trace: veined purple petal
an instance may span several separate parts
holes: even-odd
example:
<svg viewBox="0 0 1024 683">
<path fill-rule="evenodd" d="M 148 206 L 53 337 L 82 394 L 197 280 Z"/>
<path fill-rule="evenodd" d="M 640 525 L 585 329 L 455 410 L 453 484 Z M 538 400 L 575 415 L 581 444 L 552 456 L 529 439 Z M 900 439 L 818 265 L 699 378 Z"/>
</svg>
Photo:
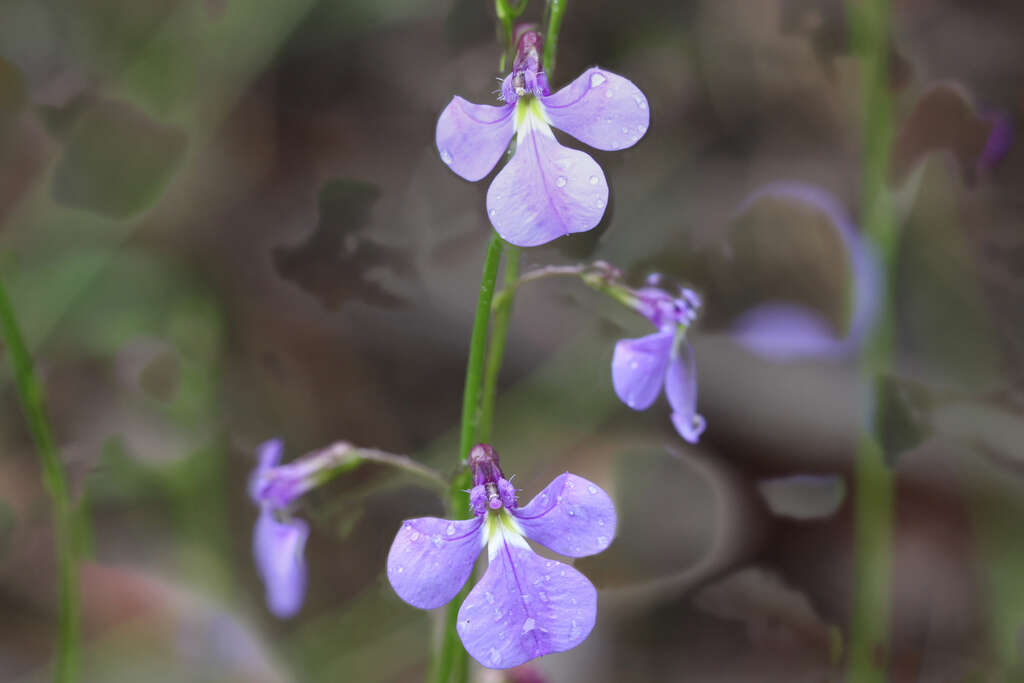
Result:
<svg viewBox="0 0 1024 683">
<path fill-rule="evenodd" d="M 572 557 L 581 557 L 596 554 L 606 549 L 614 537 L 617 521 L 616 513 L 613 502 L 606 492 L 586 479 L 566 472 L 556 478 L 526 506 L 510 510 L 527 537 L 561 554 Z"/>
<path fill-rule="evenodd" d="M 483 547 L 482 520 L 478 518 L 457 521 L 434 518 L 419 518 L 405 521 L 396 536 L 387 557 L 387 574 L 392 587 L 403 600 L 417 608 L 430 609 L 443 605 L 452 600 L 466 582 Z"/>
<path fill-rule="evenodd" d="M 596 589 L 580 572 L 565 564 L 540 557 L 531 550 L 503 542 L 501 547 L 490 563 L 482 579 L 473 589 L 459 610 L 457 630 L 468 653 L 486 667 L 500 669 L 516 666 L 536 657 L 573 648 L 584 640 L 593 628 L 596 616 Z"/>
<path fill-rule="evenodd" d="M 645 134 L 649 126 L 649 111 L 647 99 L 637 86 L 625 78 L 597 67 L 591 67 L 571 83 L 554 94 L 540 98 L 551 125 L 569 134 L 592 147 L 603 150 L 615 150 L 631 147 Z"/>
<path fill-rule="evenodd" d="M 309 532 L 308 526 L 302 519 L 293 519 L 286 522 L 278 522 L 269 508 L 264 507 L 255 525 L 253 542 L 255 562 L 265 585 L 267 605 L 271 612 L 279 618 L 289 618 L 300 610 L 305 594 L 307 570 L 304 558 L 304 548 Z"/>
<path fill-rule="evenodd" d="M 850 260 L 853 283 L 852 305 L 848 332 L 843 339 L 834 341 L 827 350 L 819 344 L 807 342 L 806 346 L 815 355 L 841 355 L 856 349 L 873 326 L 877 315 L 879 298 L 884 286 L 884 276 L 874 253 L 861 237 L 852 220 L 834 195 L 818 186 L 796 181 L 781 181 L 761 187 L 744 200 L 737 210 L 737 215 L 742 213 L 759 200 L 766 197 L 787 198 L 803 202 L 818 209 L 826 215 L 842 241 Z M 807 315 L 801 321 L 788 312 L 791 324 L 799 325 L 806 334 L 815 326 Z M 749 332 L 751 320 L 744 322 L 747 330 L 747 338 L 754 336 Z M 778 332 L 772 334 L 764 333 L 765 338 L 775 336 L 781 343 L 781 338 Z M 760 350 L 757 344 L 747 347 L 756 353 Z M 793 343 L 801 332 L 788 335 Z M 773 358 L 794 357 L 798 353 L 791 353 L 786 356 L 777 355 Z M 765 322 L 768 316 L 762 313 L 757 316 L 764 316 L 759 322 Z M 777 328 L 780 316 L 773 325 Z"/>
<path fill-rule="evenodd" d="M 436 142 L 441 158 L 456 174 L 470 181 L 480 180 L 490 172 L 506 150 L 514 132 L 513 103 L 499 107 L 473 104 L 456 95 L 440 115 L 436 129 Z"/>
<path fill-rule="evenodd" d="M 693 351 L 689 344 L 683 342 L 678 349 L 678 354 L 669 365 L 665 381 L 666 394 L 673 411 L 672 416 L 673 424 L 682 437 L 690 443 L 696 443 L 706 427 L 704 418 L 696 412 L 697 396 L 697 377 Z"/>
<path fill-rule="evenodd" d="M 603 171 L 587 153 L 563 147 L 556 141 L 548 126 L 527 116 L 525 126 L 519 133 L 516 151 L 512 159 L 497 175 L 488 190 L 486 203 L 490 220 L 501 237 L 512 244 L 524 247 L 541 245 L 567 234 L 590 230 L 600 222 L 607 204 L 608 188 Z"/>
<path fill-rule="evenodd" d="M 795 305 L 783 303 L 764 304 L 742 314 L 733 324 L 731 335 L 738 343 L 756 354 L 769 359 L 783 361 L 804 357 L 820 357 L 839 356 L 851 349 L 848 342 L 836 338 L 825 321 L 813 312 Z"/>
<path fill-rule="evenodd" d="M 635 410 L 645 410 L 653 403 L 661 391 L 670 357 L 674 331 L 668 330 L 635 339 L 623 339 L 616 344 L 612 362 L 612 373 L 613 385 L 618 396 L 626 405 Z"/>
</svg>

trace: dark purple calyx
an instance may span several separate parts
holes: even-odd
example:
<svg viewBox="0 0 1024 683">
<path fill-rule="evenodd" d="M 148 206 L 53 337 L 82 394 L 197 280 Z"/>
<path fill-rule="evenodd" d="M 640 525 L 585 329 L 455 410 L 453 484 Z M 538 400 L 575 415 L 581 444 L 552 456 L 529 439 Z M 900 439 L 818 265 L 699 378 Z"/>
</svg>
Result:
<svg viewBox="0 0 1024 683">
<path fill-rule="evenodd" d="M 516 29 L 516 48 L 512 64 L 512 71 L 502 82 L 502 97 L 506 102 L 511 103 L 526 95 L 548 95 L 550 91 L 542 67 L 542 49 L 543 39 L 541 33 L 535 30 L 535 24 L 525 24 Z"/>
<path fill-rule="evenodd" d="M 470 503 L 474 513 L 480 516 L 484 515 L 487 509 L 496 510 L 504 507 L 514 510 L 517 506 L 514 486 L 503 476 L 499 463 L 498 454 L 489 444 L 477 444 L 469 451 L 468 462 L 473 478 L 473 487 L 470 493 Z"/>
</svg>

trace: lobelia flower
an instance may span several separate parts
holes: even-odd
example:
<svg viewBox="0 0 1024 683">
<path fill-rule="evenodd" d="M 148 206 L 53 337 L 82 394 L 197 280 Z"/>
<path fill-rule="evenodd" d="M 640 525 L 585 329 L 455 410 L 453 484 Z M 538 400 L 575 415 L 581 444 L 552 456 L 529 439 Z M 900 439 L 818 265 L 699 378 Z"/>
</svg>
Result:
<svg viewBox="0 0 1024 683">
<path fill-rule="evenodd" d="M 747 197 L 736 212 L 738 216 L 759 201 L 766 198 L 794 200 L 815 208 L 829 218 L 828 225 L 836 231 L 849 258 L 852 277 L 852 297 L 848 331 L 841 339 L 831 332 L 829 324 L 818 314 L 802 306 L 774 301 L 762 304 L 740 315 L 732 325 L 729 335 L 750 352 L 773 361 L 787 361 L 799 358 L 838 358 L 854 353 L 874 324 L 878 310 L 878 300 L 883 287 L 883 275 L 876 256 L 859 234 L 853 222 L 836 197 L 822 188 L 804 182 L 782 181 L 764 186 Z"/>
<path fill-rule="evenodd" d="M 683 288 L 677 298 L 654 285 L 634 291 L 629 303 L 657 328 L 657 332 L 640 338 L 620 340 L 615 347 L 612 363 L 612 379 L 617 396 L 629 407 L 635 410 L 645 410 L 650 407 L 664 388 L 672 410 L 671 419 L 678 433 L 689 443 L 697 443 L 706 426 L 704 418 L 696 412 L 697 388 L 696 368 L 692 349 L 686 340 L 686 331 L 695 319 L 701 304 L 699 296 L 691 290 Z M 657 282 L 658 276 L 651 276 L 650 284 Z"/>
<path fill-rule="evenodd" d="M 282 441 L 275 439 L 266 442 L 259 447 L 259 464 L 249 481 L 249 495 L 260 507 L 260 514 L 255 525 L 253 539 L 254 559 L 266 589 L 266 601 L 271 613 L 280 618 L 292 617 L 301 607 L 305 596 L 307 571 L 303 554 L 309 531 L 307 523 L 299 518 L 287 518 L 287 508 L 300 496 L 312 486 L 315 463 L 301 462 L 279 465 L 283 450 Z"/>
<path fill-rule="evenodd" d="M 396 593 L 409 604 L 424 609 L 438 608 L 452 600 L 470 577 L 480 551 L 487 546 L 489 565 L 458 611 L 457 631 L 468 653 L 485 667 L 509 668 L 546 654 L 569 650 L 583 641 L 591 631 L 596 617 L 596 589 L 582 574 L 569 565 L 537 555 L 526 542 L 528 538 L 568 557 L 582 557 L 604 551 L 614 537 L 617 520 L 611 497 L 590 481 L 567 472 L 557 477 L 527 505 L 519 508 L 512 484 L 502 474 L 495 451 L 484 443 L 472 448 L 468 457 L 474 484 L 469 496 L 473 518 L 466 520 L 448 520 L 428 517 L 403 521 L 387 557 L 387 576 Z"/>
<path fill-rule="evenodd" d="M 504 106 L 477 105 L 455 96 L 442 113 L 436 127 L 436 143 L 442 159 L 455 173 L 469 181 L 481 180 L 493 169 L 516 135 L 515 154 L 494 179 L 487 192 L 486 205 L 489 219 L 501 237 L 516 246 L 538 246 L 567 234 L 590 230 L 600 222 L 608 202 L 608 186 L 601 168 L 588 153 L 564 147 L 553 137 L 552 126 L 599 150 L 616 150 L 631 147 L 645 134 L 649 125 L 648 100 L 630 80 L 593 66 L 560 91 L 551 94 L 540 60 L 540 33 L 527 30 L 520 35 L 511 73 L 502 81 L 501 94 Z"/>
</svg>

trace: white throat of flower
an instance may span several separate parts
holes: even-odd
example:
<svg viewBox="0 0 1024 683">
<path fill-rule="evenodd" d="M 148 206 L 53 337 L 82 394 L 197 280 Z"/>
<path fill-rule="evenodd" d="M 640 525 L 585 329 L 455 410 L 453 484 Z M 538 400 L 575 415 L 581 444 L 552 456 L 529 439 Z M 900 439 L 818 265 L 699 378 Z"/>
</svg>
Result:
<svg viewBox="0 0 1024 683">
<path fill-rule="evenodd" d="M 516 520 L 504 507 L 496 511 L 489 510 L 486 515 L 483 531 L 483 542 L 488 548 L 488 558 L 491 562 L 501 549 L 503 544 L 508 544 L 530 550 L 529 546 L 524 537 L 524 533 Z"/>
<path fill-rule="evenodd" d="M 517 100 L 514 116 L 514 124 L 517 137 L 517 145 L 521 143 L 525 136 L 534 131 L 549 137 L 554 137 L 551 127 L 542 103 L 539 99 L 532 95 L 527 95 Z"/>
</svg>

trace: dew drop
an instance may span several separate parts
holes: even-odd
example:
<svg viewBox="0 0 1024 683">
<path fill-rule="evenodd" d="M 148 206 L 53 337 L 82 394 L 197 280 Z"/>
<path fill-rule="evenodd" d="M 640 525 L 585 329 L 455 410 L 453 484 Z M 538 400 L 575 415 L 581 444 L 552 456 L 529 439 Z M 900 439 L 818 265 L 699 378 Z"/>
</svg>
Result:
<svg viewBox="0 0 1024 683">
<path fill-rule="evenodd" d="M 580 632 L 580 630 L 576 620 L 572 620 L 570 630 L 570 638 L 574 638 L 578 636 Z"/>
<path fill-rule="evenodd" d="M 598 519 L 597 522 L 599 526 L 604 526 L 605 524 L 604 520 L 602 519 Z"/>
<path fill-rule="evenodd" d="M 589 177 L 589 183 L 592 185 L 597 185 L 599 182 L 599 177 L 595 175 L 593 175 Z"/>
<path fill-rule="evenodd" d="M 606 82 L 606 78 L 602 74 L 598 73 L 592 73 L 590 81 L 591 87 L 598 87 Z"/>
<path fill-rule="evenodd" d="M 485 598 L 489 604 L 494 604 L 495 600 L 493 594 L 490 592 L 485 592 Z"/>
<path fill-rule="evenodd" d="M 493 208 L 488 211 L 490 217 L 493 218 L 495 217 L 497 213 L 496 209 L 493 209 Z"/>
<path fill-rule="evenodd" d="M 494 616 L 493 620 L 496 622 L 500 621 L 502 618 L 502 612 L 499 608 L 495 608 L 494 612 Z"/>
<path fill-rule="evenodd" d="M 563 577 L 565 576 L 565 571 L 563 570 L 561 571 L 560 572 L 560 576 Z M 573 600 L 574 604 L 575 604 L 575 599 L 574 602 Z M 578 549 L 578 546 L 577 547 Z"/>
<path fill-rule="evenodd" d="M 536 621 L 532 618 L 527 618 L 522 627 L 522 633 L 528 633 L 536 628 Z"/>
<path fill-rule="evenodd" d="M 432 541 L 435 546 L 435 547 L 439 548 L 442 546 L 443 542 L 440 536 L 436 535 L 432 537 Z"/>
<path fill-rule="evenodd" d="M 404 572 L 404 568 L 400 566 L 398 568 L 397 566 L 396 572 L 397 574 L 401 574 Z"/>
<path fill-rule="evenodd" d="M 571 598 L 570 602 L 571 602 L 572 605 L 576 605 L 578 601 L 577 600 L 576 598 Z"/>
<path fill-rule="evenodd" d="M 629 134 L 629 128 L 625 126 L 623 126 L 621 130 L 622 133 L 625 134 Z"/>
<path fill-rule="evenodd" d="M 571 516 L 575 516 L 575 510 L 571 508 L 568 510 L 568 514 Z"/>
<path fill-rule="evenodd" d="M 638 95 L 634 97 L 634 99 L 636 104 L 639 109 L 647 109 L 647 104 L 643 97 Z"/>
<path fill-rule="evenodd" d="M 603 536 L 599 536 L 597 539 L 599 544 L 603 546 L 607 543 L 607 538 Z"/>
<path fill-rule="evenodd" d="M 605 96 L 607 99 L 611 99 L 613 97 L 613 93 L 611 89 L 607 89 L 605 92 Z"/>
<path fill-rule="evenodd" d="M 556 186 L 560 188 L 565 187 L 567 180 L 565 176 L 558 176 L 555 182 Z"/>
<path fill-rule="evenodd" d="M 420 536 L 419 533 L 414 531 L 410 537 L 412 542 L 413 540 L 414 542 L 418 540 Z"/>
<path fill-rule="evenodd" d="M 597 493 L 597 491 L 596 487 L 592 486 L 588 486 L 588 492 L 593 495 Z"/>
<path fill-rule="evenodd" d="M 501 661 L 501 656 L 499 651 L 495 648 L 491 648 L 489 652 L 489 659 L 492 665 L 497 666 Z"/>
<path fill-rule="evenodd" d="M 450 152 L 446 149 L 441 151 L 440 155 L 443 162 L 449 165 L 453 162 L 453 158 Z"/>
<path fill-rule="evenodd" d="M 551 578 L 551 576 L 550 575 L 546 575 L 543 577 L 545 582 L 550 582 Z"/>
<path fill-rule="evenodd" d="M 548 602 L 549 599 L 547 594 L 544 592 L 540 592 L 539 594 L 539 598 L 540 598 L 542 602 Z"/>
<path fill-rule="evenodd" d="M 548 568 L 555 566 L 556 562 L 552 561 L 548 561 L 545 566 Z"/>
<path fill-rule="evenodd" d="M 446 534 L 450 536 L 454 534 L 455 532 L 455 527 L 453 523 L 449 523 L 449 524 L 446 529 Z"/>
</svg>

